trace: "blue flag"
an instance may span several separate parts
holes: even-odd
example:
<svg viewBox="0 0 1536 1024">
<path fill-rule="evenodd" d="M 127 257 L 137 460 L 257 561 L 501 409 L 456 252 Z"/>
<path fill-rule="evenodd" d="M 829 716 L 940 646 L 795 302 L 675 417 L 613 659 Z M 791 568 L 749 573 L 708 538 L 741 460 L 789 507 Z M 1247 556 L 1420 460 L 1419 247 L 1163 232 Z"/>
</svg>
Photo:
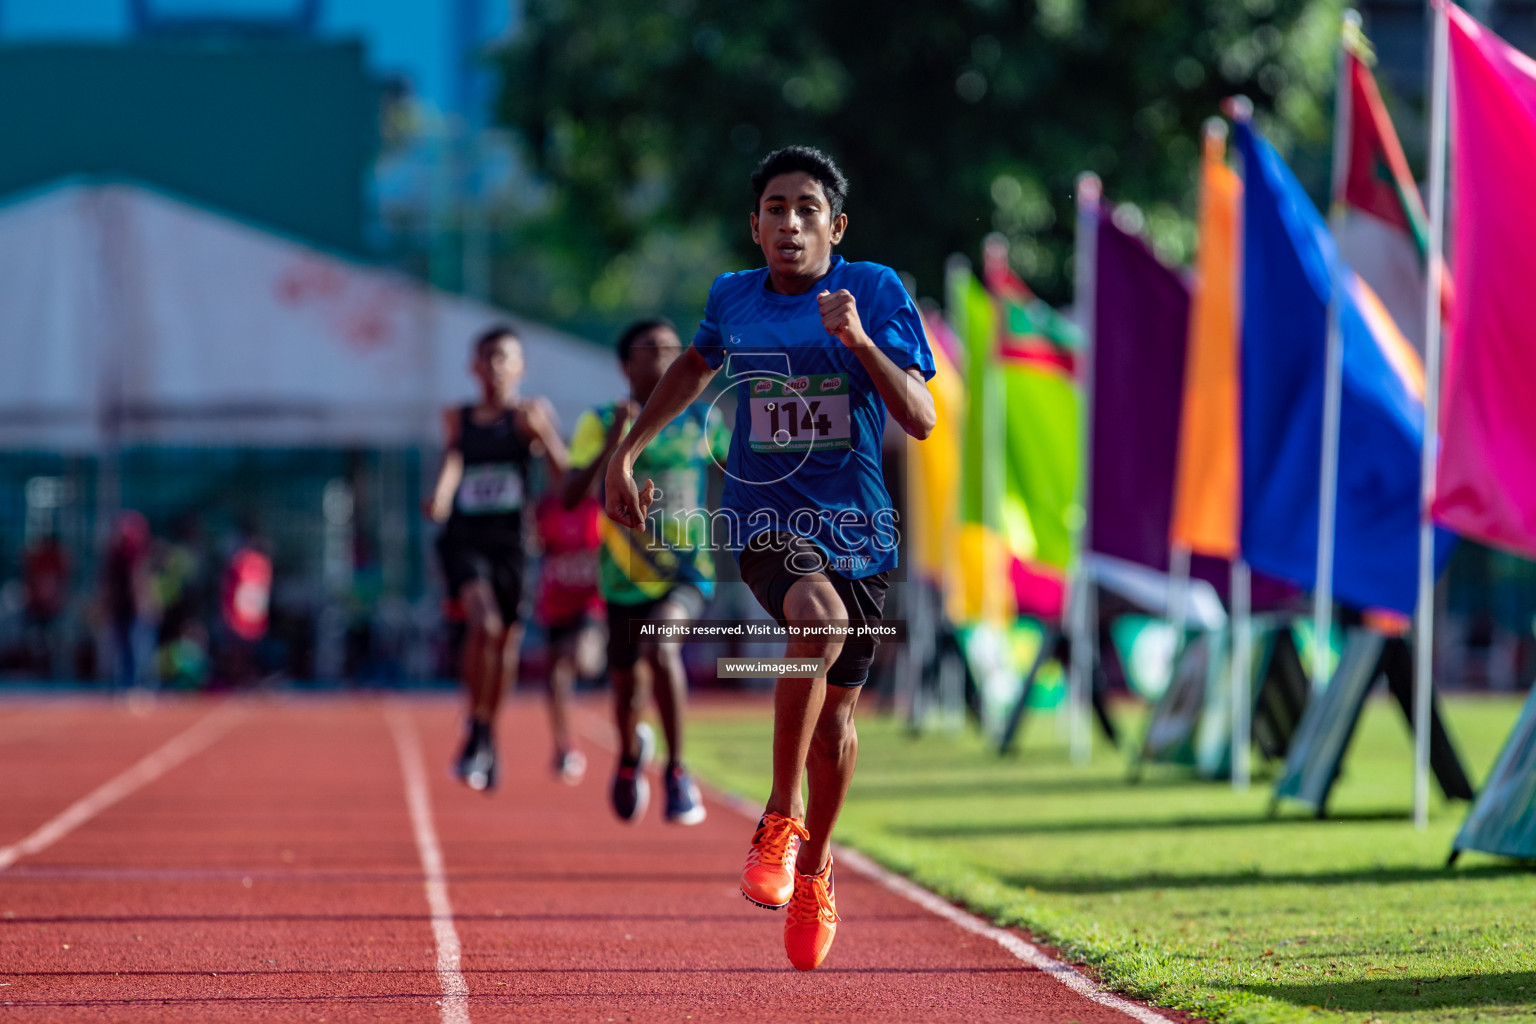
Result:
<svg viewBox="0 0 1536 1024">
<path fill-rule="evenodd" d="M 1236 130 L 1245 176 L 1241 368 L 1242 555 L 1255 569 L 1310 589 L 1316 583 L 1319 489 L 1328 304 L 1337 249 L 1320 214 L 1274 149 L 1245 123 Z M 1343 383 L 1333 592 L 1348 605 L 1412 613 L 1416 599 L 1423 403 L 1423 366 L 1368 287 L 1346 266 L 1340 316 L 1343 345 Z M 1454 538 L 1438 530 L 1436 565 L 1443 565 Z"/>
</svg>

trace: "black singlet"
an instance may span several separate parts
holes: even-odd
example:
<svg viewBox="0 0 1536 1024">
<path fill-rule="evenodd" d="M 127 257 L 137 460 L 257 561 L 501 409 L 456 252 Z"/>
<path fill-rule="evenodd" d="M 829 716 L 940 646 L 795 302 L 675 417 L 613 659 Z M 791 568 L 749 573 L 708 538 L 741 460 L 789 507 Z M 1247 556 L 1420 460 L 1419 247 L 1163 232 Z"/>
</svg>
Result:
<svg viewBox="0 0 1536 1024">
<path fill-rule="evenodd" d="M 472 405 L 460 409 L 457 447 L 463 460 L 463 477 L 456 493 L 447 527 L 451 533 L 491 537 L 520 538 L 522 534 L 522 509 L 528 493 L 529 471 L 532 459 L 529 439 L 518 428 L 514 414 L 509 409 L 488 424 L 475 422 Z"/>
</svg>

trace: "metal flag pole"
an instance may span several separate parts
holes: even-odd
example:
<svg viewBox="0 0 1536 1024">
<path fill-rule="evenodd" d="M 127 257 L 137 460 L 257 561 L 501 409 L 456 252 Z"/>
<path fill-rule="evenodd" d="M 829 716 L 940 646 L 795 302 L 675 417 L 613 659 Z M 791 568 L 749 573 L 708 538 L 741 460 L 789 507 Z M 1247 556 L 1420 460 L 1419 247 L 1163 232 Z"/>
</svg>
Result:
<svg viewBox="0 0 1536 1024">
<path fill-rule="evenodd" d="M 1319 489 L 1318 538 L 1313 607 L 1314 654 L 1311 675 L 1314 692 L 1321 690 L 1329 677 L 1333 612 L 1333 582 L 1342 392 L 1342 339 L 1340 312 L 1346 271 L 1341 253 L 1336 253 L 1332 266 L 1327 316 L 1324 394 Z M 1336 98 L 1329 228 L 1336 242 L 1342 237 L 1345 213 L 1345 195 L 1352 128 L 1352 86 L 1350 72 L 1352 52 L 1360 33 L 1360 16 L 1356 10 L 1344 12 L 1338 64 L 1339 72 Z"/>
<path fill-rule="evenodd" d="M 1170 565 L 1167 609 L 1169 621 L 1175 630 L 1177 649 L 1182 647 L 1189 617 L 1189 600 L 1190 596 L 1192 552 L 1189 546 L 1179 541 L 1170 545 Z"/>
<path fill-rule="evenodd" d="M 981 377 L 983 406 L 982 419 L 983 442 L 981 455 L 982 521 L 992 537 L 1001 539 L 1004 535 L 1002 512 L 1007 464 L 1005 406 L 1006 398 L 1003 388 L 1003 376 L 996 361 L 999 347 L 1001 312 L 996 298 L 989 288 L 987 292 L 993 318 L 991 336 L 988 340 L 992 363 Z M 1002 573 L 990 572 L 983 577 L 982 609 L 984 618 L 1002 623 L 1009 605 Z M 1007 263 L 1007 243 L 1003 242 L 1002 261 Z M 988 244 L 997 244 L 997 239 L 991 238 Z"/>
<path fill-rule="evenodd" d="M 1231 729 L 1231 779 L 1234 790 L 1246 790 L 1250 784 L 1251 773 L 1252 693 L 1252 660 L 1251 574 L 1247 563 L 1239 557 L 1231 564 L 1231 599 L 1233 610 L 1232 686 Z"/>
<path fill-rule="evenodd" d="M 1239 553 L 1231 562 L 1231 655 L 1229 663 L 1229 691 L 1232 700 L 1231 717 L 1231 768 L 1233 789 L 1244 790 L 1250 784 L 1252 639 L 1251 578 L 1249 566 Z M 1234 96 L 1223 103 L 1223 110 L 1234 123 L 1248 124 L 1252 115 L 1252 104 L 1245 96 Z M 1239 304 L 1237 320 L 1240 365 L 1241 355 L 1243 276 L 1242 250 L 1239 245 L 1233 269 L 1236 280 L 1235 293 Z M 1239 502 L 1241 498 L 1241 481 L 1239 481 Z"/>
<path fill-rule="evenodd" d="M 1434 608 L 1434 528 L 1430 510 L 1435 491 L 1441 369 L 1443 256 L 1448 138 L 1447 123 L 1449 60 L 1448 47 L 1448 13 L 1443 0 L 1431 0 L 1434 11 L 1429 187 L 1430 191 L 1426 304 L 1426 379 L 1421 470 L 1421 509 L 1414 670 L 1414 821 L 1417 829 L 1427 829 L 1429 789 L 1429 738 L 1432 691 Z"/>
<path fill-rule="evenodd" d="M 1080 500 L 1076 571 L 1072 583 L 1071 669 L 1069 695 L 1070 756 L 1073 763 L 1084 764 L 1091 758 L 1091 706 L 1095 651 L 1096 614 L 1093 575 L 1091 568 L 1092 431 L 1094 371 L 1097 238 L 1102 190 L 1100 179 L 1089 171 L 1078 176 L 1076 192 L 1077 209 L 1075 285 L 1075 314 L 1084 338 L 1077 363 L 1080 393 Z"/>
</svg>

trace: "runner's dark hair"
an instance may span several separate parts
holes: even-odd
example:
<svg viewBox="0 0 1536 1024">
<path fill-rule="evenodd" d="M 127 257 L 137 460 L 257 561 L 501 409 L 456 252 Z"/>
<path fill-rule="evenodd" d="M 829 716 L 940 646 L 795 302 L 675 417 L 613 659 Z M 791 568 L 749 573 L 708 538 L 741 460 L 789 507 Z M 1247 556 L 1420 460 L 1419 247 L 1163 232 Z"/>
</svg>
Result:
<svg viewBox="0 0 1536 1024">
<path fill-rule="evenodd" d="M 818 149 L 804 146 L 789 146 L 768 154 L 753 173 L 750 182 L 754 195 L 754 212 L 761 203 L 761 199 L 769 181 L 776 176 L 787 173 L 804 172 L 819 182 L 828 199 L 831 218 L 841 215 L 849 187 L 846 177 L 833 159 Z"/>
<path fill-rule="evenodd" d="M 676 333 L 676 326 L 669 318 L 662 316 L 653 316 L 637 320 L 626 326 L 619 336 L 616 344 L 617 356 L 621 363 L 626 362 L 635 341 L 650 331 L 660 328 L 667 328 Z"/>
<path fill-rule="evenodd" d="M 509 324 L 501 323 L 487 328 L 477 335 L 473 344 L 473 352 L 477 358 L 483 355 L 488 347 L 504 338 L 510 338 L 520 344 L 522 340 L 516 329 Z"/>
</svg>

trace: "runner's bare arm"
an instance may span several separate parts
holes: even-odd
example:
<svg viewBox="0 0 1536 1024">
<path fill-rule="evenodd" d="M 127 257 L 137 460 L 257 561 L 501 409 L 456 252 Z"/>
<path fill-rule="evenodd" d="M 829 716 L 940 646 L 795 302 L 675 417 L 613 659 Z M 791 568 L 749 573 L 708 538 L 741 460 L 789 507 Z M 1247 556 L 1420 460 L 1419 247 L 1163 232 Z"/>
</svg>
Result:
<svg viewBox="0 0 1536 1024">
<path fill-rule="evenodd" d="M 653 490 L 652 481 L 647 481 L 645 492 L 638 492 L 632 473 L 634 461 L 659 432 L 701 394 L 716 372 L 697 349 L 689 346 L 671 365 L 656 386 L 629 433 L 620 443 L 610 459 L 605 481 L 606 494 L 605 511 L 615 522 L 638 529 L 643 523 Z"/>
<path fill-rule="evenodd" d="M 626 399 L 615 404 L 614 417 L 607 430 L 604 448 L 597 458 L 585 466 L 573 468 L 566 473 L 563 488 L 562 499 L 566 510 L 573 509 L 594 490 L 598 480 L 606 474 L 610 458 L 618 446 L 627 428 L 639 411 L 639 406 L 631 400 Z"/>
<path fill-rule="evenodd" d="M 440 523 L 445 522 L 451 512 L 454 495 L 462 479 L 463 465 L 462 455 L 458 446 L 458 432 L 459 418 L 457 408 L 445 412 L 444 416 L 446 443 L 436 483 L 431 494 L 423 503 L 424 512 L 430 520 Z"/>
<path fill-rule="evenodd" d="M 552 479 L 558 479 L 564 475 L 569 465 L 568 451 L 555 425 L 555 415 L 552 407 L 545 398 L 534 398 L 523 404 L 521 414 L 526 430 L 536 447 L 540 447 L 549 469 Z"/>
<path fill-rule="evenodd" d="M 824 291 L 817 295 L 824 327 L 856 355 L 879 391 L 889 412 L 909 435 L 919 440 L 927 439 L 936 423 L 936 407 L 920 371 L 914 367 L 900 368 L 876 346 L 863 327 L 853 295 L 845 289 L 834 292 Z"/>
</svg>

